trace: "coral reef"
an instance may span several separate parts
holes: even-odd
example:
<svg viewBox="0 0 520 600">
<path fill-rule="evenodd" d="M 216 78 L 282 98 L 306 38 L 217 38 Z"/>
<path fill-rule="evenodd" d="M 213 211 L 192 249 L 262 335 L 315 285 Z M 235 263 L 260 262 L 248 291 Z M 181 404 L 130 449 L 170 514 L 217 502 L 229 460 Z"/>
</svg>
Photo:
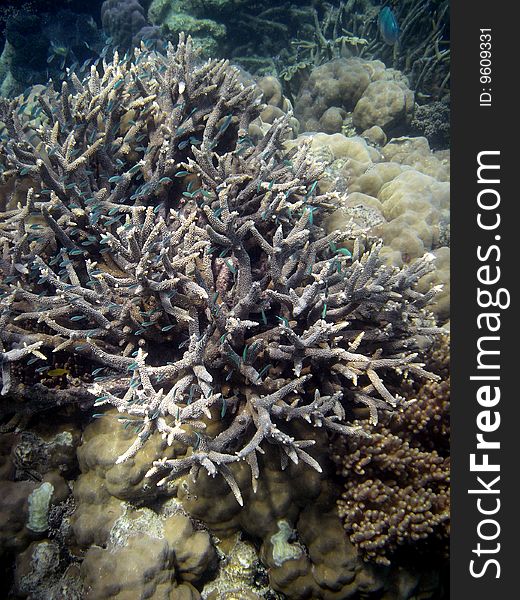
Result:
<svg viewBox="0 0 520 600">
<path fill-rule="evenodd" d="M 391 565 L 390 557 L 397 548 L 408 545 L 415 552 L 422 550 L 421 541 L 435 546 L 436 540 L 447 556 L 449 540 L 450 470 L 449 447 L 449 375 L 441 382 L 429 382 L 417 390 L 411 389 L 410 394 L 415 396 L 404 412 L 385 416 L 375 429 L 371 429 L 370 441 L 363 439 L 342 439 L 337 441 L 333 450 L 333 457 L 344 480 L 344 490 L 338 502 L 338 511 L 351 540 L 365 557 L 382 564 Z M 444 338 L 434 354 L 434 360 L 445 373 L 449 368 L 449 339 Z M 370 428 L 367 421 L 364 427 Z"/>
<path fill-rule="evenodd" d="M 220 55 L 223 43 L 226 37 L 227 30 L 224 24 L 207 17 L 209 6 L 197 6 L 197 3 L 181 0 L 152 0 L 148 12 L 148 18 L 153 25 L 160 26 L 166 36 L 177 39 L 181 32 L 188 34 L 192 37 L 194 45 L 202 52 L 205 57 Z"/>
<path fill-rule="evenodd" d="M 256 83 L 262 92 L 261 101 L 266 105 L 259 115 L 261 122 L 265 124 L 273 124 L 276 119 L 281 117 L 285 114 L 293 112 L 292 102 L 284 95 L 282 86 L 280 82 L 276 77 L 271 76 L 267 76 L 257 79 Z M 292 115 L 289 122 L 294 138 L 298 135 L 300 127 L 299 121 Z M 263 127 L 265 133 L 268 130 Z"/>
<path fill-rule="evenodd" d="M 148 45 L 160 39 L 160 33 L 158 28 L 149 24 L 146 18 L 144 8 L 138 0 L 105 0 L 101 7 L 101 20 L 103 28 L 112 39 L 115 46 L 123 50 L 131 50 L 145 40 Z"/>
<path fill-rule="evenodd" d="M 233 600 L 233 598 L 240 598 L 244 600 L 259 600 L 266 598 L 277 600 L 279 596 L 271 589 L 266 586 L 264 581 L 265 571 L 261 565 L 256 548 L 251 542 L 240 539 L 240 534 L 232 536 L 219 545 L 221 560 L 217 577 L 205 585 L 201 594 L 202 600 Z"/>
<path fill-rule="evenodd" d="M 432 148 L 440 149 L 449 147 L 450 137 L 450 98 L 449 94 L 440 100 L 430 103 L 416 106 L 411 124 L 412 130 L 420 135 L 426 136 Z"/>
<path fill-rule="evenodd" d="M 82 583 L 78 575 L 78 569 L 77 565 L 71 565 L 63 574 L 62 569 L 62 549 L 56 542 L 46 539 L 33 542 L 21 553 L 17 556 L 15 569 L 14 586 L 16 597 L 23 598 L 44 598 L 48 600 L 58 600 L 66 598 L 68 600 L 81 600 L 85 597 Z"/>
<path fill-rule="evenodd" d="M 300 26 L 291 42 L 291 48 L 280 53 L 280 64 L 273 65 L 279 75 L 287 82 L 294 94 L 314 68 L 333 60 L 355 57 L 383 61 L 386 65 L 402 72 L 423 102 L 442 100 L 449 92 L 449 72 L 450 51 L 448 2 L 444 0 L 431 2 L 427 0 L 406 0 L 402 2 L 382 5 L 371 0 L 349 0 L 348 2 L 332 3 L 318 1 L 300 8 Z M 389 23 L 392 30 L 389 37 L 385 32 Z M 276 15 L 284 22 L 283 16 Z M 387 27 L 382 27 L 383 21 Z"/>
<path fill-rule="evenodd" d="M 99 599 L 115 596 L 122 599 L 140 597 L 166 597 L 175 600 L 200 599 L 200 594 L 192 584 L 198 584 L 212 575 L 216 566 L 216 554 L 206 531 L 194 531 L 189 518 L 179 513 L 162 518 L 148 508 L 134 509 L 126 506 L 124 512 L 113 524 L 109 537 L 102 547 L 94 545 L 89 548 L 81 565 L 81 577 L 87 591 L 86 598 Z"/>
<path fill-rule="evenodd" d="M 14 50 L 10 63 L 10 70 L 13 78 L 25 85 L 36 83 L 40 72 L 46 69 L 47 49 L 50 43 L 48 37 L 42 34 L 40 17 L 33 15 L 25 15 L 21 14 L 13 17 L 6 23 L 6 43 Z"/>
<path fill-rule="evenodd" d="M 71 422 L 61 423 L 57 420 L 51 424 L 42 423 L 13 432 L 0 432 L 0 485 L 2 492 L 0 499 L 0 554 L 2 566 L 2 583 L 0 587 L 3 596 L 7 597 L 11 579 L 17 597 L 43 597 L 57 600 L 64 597 L 74 599 L 74 595 L 59 595 L 59 590 L 75 584 L 63 575 L 70 562 L 66 539 L 66 534 L 71 505 L 69 482 L 76 475 L 77 467 L 75 454 L 80 435 Z"/>
<path fill-rule="evenodd" d="M 372 59 L 376 58 L 395 69 L 402 71 L 422 97 L 432 97 L 439 99 L 445 94 L 449 85 L 449 68 L 450 52 L 449 43 L 448 2 L 444 0 L 432 2 L 428 0 L 410 0 L 383 6 L 370 0 L 351 0 L 335 6 L 325 5 L 321 11 L 315 13 L 313 38 L 300 41 L 297 46 L 300 51 L 298 58 L 315 66 L 333 58 L 346 57 L 353 55 Z M 390 39 L 386 39 L 381 26 L 381 18 L 392 20 L 397 26 Z"/>
<path fill-rule="evenodd" d="M 409 122 L 414 97 L 402 76 L 376 61 L 345 57 L 321 67 L 346 74 L 339 95 L 330 74 L 317 81 L 303 127 L 360 136 L 305 134 L 294 140 L 300 128 L 279 80 L 270 76 L 257 80 L 226 62 L 199 58 L 243 39 L 242 53 L 254 63 L 251 47 L 279 49 L 298 21 L 302 36 L 318 21 L 325 39 L 324 53 L 359 52 L 333 24 L 319 1 L 316 15 L 306 6 L 257 2 L 255 15 L 241 1 L 152 2 L 164 29 L 166 7 L 178 45 L 157 54 L 148 42 L 126 55 L 105 48 L 87 76 L 72 68 L 63 84 L 40 86 L 13 100 L 0 99 L 0 347 L 1 381 L 0 417 L 6 424 L 0 442 L 0 474 L 8 492 L 0 503 L 2 556 L 17 561 L 12 589 L 21 597 L 56 599 L 162 597 L 185 599 L 276 598 L 330 600 L 352 597 L 392 600 L 437 597 L 440 565 L 412 565 L 393 560 L 415 538 L 423 549 L 443 544 L 447 525 L 447 384 L 429 371 L 449 377 L 440 359 L 423 365 L 437 329 L 430 308 L 445 316 L 448 297 L 438 288 L 449 267 L 448 166 L 445 153 L 431 153 L 425 138 L 386 139 Z M 103 25 L 122 49 L 148 36 L 144 9 L 134 1 L 106 0 Z M 32 414 L 43 412 L 67 420 L 64 426 L 28 427 Z M 399 510 L 409 485 L 424 492 L 407 514 Z M 377 525 L 384 510 L 396 523 L 396 532 Z M 88 426 L 78 408 L 89 413 L 99 409 Z M 337 463 L 342 490 L 334 478 L 331 455 Z M 179 32 L 191 23 L 195 41 Z M 375 522 L 381 538 L 371 538 Z"/>
<path fill-rule="evenodd" d="M 411 121 L 414 105 L 414 94 L 408 87 L 407 79 L 400 72 L 393 69 L 387 69 L 381 61 L 370 60 L 355 58 L 339 58 L 321 65 L 312 70 L 307 81 L 300 89 L 295 101 L 295 111 L 304 131 L 322 131 L 331 134 L 353 127 L 360 132 L 375 126 L 382 128 L 388 134 L 397 132 Z"/>
<path fill-rule="evenodd" d="M 333 600 L 347 594 L 363 594 L 368 598 L 405 599 L 421 592 L 424 598 L 430 598 L 439 585 L 436 570 L 428 567 L 390 569 L 364 563 L 356 549 L 344 534 L 334 504 L 339 492 L 332 483 L 326 432 L 313 430 L 311 426 L 294 424 L 294 434 L 308 437 L 313 432 L 316 443 L 310 451 L 325 469 L 321 473 L 292 464 L 281 472 L 276 463 L 276 448 L 268 446 L 259 460 L 260 470 L 255 493 L 247 465 L 241 462 L 230 466 L 242 492 L 245 506 L 240 506 L 224 480 L 201 473 L 195 482 L 188 476 L 182 477 L 158 496 L 150 487 L 150 497 L 136 497 L 128 501 L 127 491 L 117 486 L 111 488 L 112 495 L 106 492 L 112 470 L 125 464 L 113 466 L 122 445 L 127 442 L 128 434 L 114 418 L 97 420 L 86 427 L 83 444 L 78 450 L 82 472 L 74 488 L 77 510 L 72 520 L 74 535 L 81 548 L 109 545 L 112 549 L 116 540 L 119 548 L 129 547 L 129 565 L 139 560 L 139 555 L 133 550 L 134 536 L 151 537 L 150 545 L 163 544 L 176 558 L 165 568 L 175 586 L 190 582 L 208 600 L 276 598 L 275 591 L 282 594 L 281 598 Z M 281 561 L 271 542 L 281 531 L 287 546 L 299 549 L 298 556 Z M 99 431 L 114 438 L 114 443 L 108 445 L 107 453 L 94 463 L 95 454 L 106 440 L 98 440 Z M 82 573 L 86 575 L 107 554 L 96 549 Z M 130 461 L 140 465 L 145 460 L 139 455 L 147 452 L 147 442 Z M 215 579 L 201 580 L 200 571 L 207 571 Z M 214 534 L 209 539 L 201 524 L 202 521 Z M 108 525 L 100 529 L 98 515 L 102 515 Z M 196 528 L 186 518 L 184 510 L 195 520 Z M 147 507 L 136 508 L 131 502 L 147 503 Z M 220 559 L 215 573 L 215 546 Z M 95 508 L 89 501 L 98 497 L 99 507 Z M 127 478 L 131 480 L 135 471 L 130 471 Z M 191 560 L 183 558 L 190 552 Z M 113 580 L 121 581 L 119 573 Z"/>
<path fill-rule="evenodd" d="M 121 465 L 114 465 L 116 458 L 128 441 L 128 432 L 121 427 L 117 419 L 104 418 L 93 422 L 86 428 L 78 454 L 81 473 L 74 486 L 76 509 L 71 520 L 72 533 L 76 544 L 87 552 L 81 566 L 81 578 L 89 591 L 88 598 L 107 597 L 116 590 L 124 597 L 137 589 L 158 591 L 165 589 L 177 599 L 190 592 L 189 598 L 200 598 L 192 585 L 199 587 L 215 572 L 218 556 L 207 532 L 200 527 L 196 529 L 175 500 L 165 501 L 164 494 L 158 503 L 157 488 L 146 483 L 144 473 L 153 459 L 150 455 L 155 442 L 167 445 L 158 435 L 131 459 Z M 144 506 L 136 507 L 144 502 L 154 506 L 155 510 Z"/>
<path fill-rule="evenodd" d="M 206 55 L 219 56 L 226 55 L 236 63 L 256 74 L 275 74 L 278 69 L 278 55 L 288 55 L 287 41 L 303 28 L 307 30 L 312 22 L 312 11 L 309 5 L 300 6 L 291 2 L 282 2 L 274 6 L 267 0 L 261 0 L 252 4 L 246 0 L 152 0 L 148 12 L 148 19 L 156 25 L 161 26 L 165 33 L 176 36 L 183 31 L 193 36 L 194 42 Z"/>
<path fill-rule="evenodd" d="M 432 152 L 426 138 L 396 138 L 387 143 L 384 136 L 376 127 L 362 136 L 348 137 L 341 134 L 306 134 L 285 143 L 289 147 L 296 146 L 304 140 L 311 139 L 311 151 L 316 159 L 327 165 L 325 177 L 320 181 L 323 189 L 349 191 L 341 197 L 339 209 L 326 218 L 327 231 L 338 229 L 351 231 L 352 237 L 364 235 L 383 239 L 382 260 L 397 266 L 412 262 L 429 250 L 436 259 L 436 269 L 419 281 L 418 288 L 425 293 L 432 286 L 440 286 L 431 308 L 441 323 L 449 319 L 449 257 L 450 253 L 449 176 L 449 151 Z"/>
<path fill-rule="evenodd" d="M 385 64 L 403 72 L 423 99 L 441 99 L 449 87 L 449 30 L 447 1 L 407 0 L 394 7 L 399 33 L 397 44 L 389 45 L 382 39 L 378 26 L 378 19 L 382 7 L 371 0 L 352 0 L 348 2 L 332 3 L 320 0 L 309 2 L 280 2 L 275 5 L 266 0 L 260 0 L 253 3 L 241 0 L 153 0 L 148 11 L 148 20 L 175 35 L 183 30 L 193 35 L 200 47 L 214 55 L 226 55 L 251 72 L 261 75 L 278 75 L 291 84 L 292 90 L 307 77 L 310 70 L 333 59 L 359 56 L 366 60 L 382 60 Z"/>
<path fill-rule="evenodd" d="M 15 178 L 14 191 L 7 199 L 0 232 L 3 248 L 1 338 L 3 392 L 38 407 L 86 400 L 86 385 L 80 381 L 61 391 L 40 383 L 45 371 L 59 372 L 60 366 L 44 364 L 45 352 L 81 355 L 97 405 L 113 404 L 123 415 L 122 424 L 135 430 L 135 440 L 117 459 L 118 464 L 132 458 L 156 430 L 168 441 L 193 450 L 184 457 L 155 459 L 147 474 L 160 487 L 189 470 L 194 478 L 203 467 L 211 476 L 221 472 L 240 504 L 243 499 L 228 464 L 245 459 L 255 481 L 258 477 L 257 456 L 267 441 L 279 448 L 281 465 L 302 460 L 318 471 L 322 469 L 307 450 L 315 440 L 297 439 L 282 429 L 285 422 L 302 420 L 329 431 L 355 436 L 362 433 L 349 425 L 346 408 L 360 403 L 369 406 L 375 418 L 378 409 L 392 410 L 402 399 L 383 382 L 385 372 L 431 377 L 418 361 L 419 340 L 436 331 L 424 309 L 436 292 L 419 293 L 412 288 L 432 267 L 429 255 L 399 270 L 381 265 L 377 244 L 364 254 L 357 243 L 351 252 L 340 246 L 347 234 L 335 230 L 325 236 L 319 222 L 337 201 L 337 194 L 319 191 L 320 168 L 307 159 L 308 143 L 286 156 L 282 144 L 290 115 L 277 119 L 257 145 L 248 137 L 248 126 L 261 110 L 255 87 L 241 85 L 238 72 L 222 60 L 195 65 L 190 42 L 182 37 L 176 51 L 171 46 L 165 56 L 137 49 L 133 63 L 120 60 L 117 52 L 100 76 L 94 66 L 83 83 L 73 74 L 60 93 L 48 87 L 38 98 L 40 114 L 22 115 L 16 101 L 1 100 L 0 115 L 6 129 L 0 147 L 6 183 Z M 11 363 L 38 351 L 26 364 L 34 371 L 34 385 L 19 384 Z M 222 428 L 215 436 L 207 435 L 203 416 L 220 418 Z"/>
</svg>

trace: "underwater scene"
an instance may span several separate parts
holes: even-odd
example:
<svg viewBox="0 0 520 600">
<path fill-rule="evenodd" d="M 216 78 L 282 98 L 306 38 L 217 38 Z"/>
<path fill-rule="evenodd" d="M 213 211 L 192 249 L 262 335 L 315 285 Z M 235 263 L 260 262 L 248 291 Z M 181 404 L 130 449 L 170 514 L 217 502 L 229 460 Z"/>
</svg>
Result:
<svg viewBox="0 0 520 600">
<path fill-rule="evenodd" d="M 0 598 L 39 600 L 443 600 L 449 598 L 450 468 L 450 29 L 448 0 L 255 1 L 251 0 L 3 0 L 0 9 Z"/>
</svg>

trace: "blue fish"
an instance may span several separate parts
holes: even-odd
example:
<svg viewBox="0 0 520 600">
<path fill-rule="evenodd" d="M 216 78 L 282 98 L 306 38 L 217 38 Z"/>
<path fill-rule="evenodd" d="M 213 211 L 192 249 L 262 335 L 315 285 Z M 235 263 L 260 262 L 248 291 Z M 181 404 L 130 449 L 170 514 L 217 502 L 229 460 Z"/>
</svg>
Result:
<svg viewBox="0 0 520 600">
<path fill-rule="evenodd" d="M 399 27 L 392 9 L 387 6 L 380 11 L 378 18 L 378 25 L 381 36 L 386 43 L 393 46 L 397 41 L 399 37 Z"/>
</svg>

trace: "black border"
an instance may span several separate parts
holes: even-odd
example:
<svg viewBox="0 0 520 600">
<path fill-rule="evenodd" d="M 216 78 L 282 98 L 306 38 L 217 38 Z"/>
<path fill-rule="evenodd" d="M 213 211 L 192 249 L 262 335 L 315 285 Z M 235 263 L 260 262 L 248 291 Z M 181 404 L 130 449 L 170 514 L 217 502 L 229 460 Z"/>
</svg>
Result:
<svg viewBox="0 0 520 600">
<path fill-rule="evenodd" d="M 452 376 L 452 528 L 451 551 L 451 600 L 512 600 L 520 597 L 516 580 L 519 573 L 517 537 L 520 533 L 519 469 L 516 463 L 519 453 L 520 431 L 518 431 L 520 398 L 516 381 L 520 368 L 517 359 L 517 339 L 520 328 L 517 322 L 515 284 L 520 277 L 520 193 L 520 127 L 518 121 L 520 110 L 518 51 L 520 36 L 517 4 L 504 2 L 451 0 L 452 67 L 451 72 L 452 107 L 451 118 L 452 193 L 451 214 L 452 225 L 451 320 L 452 338 L 451 368 Z M 469 561 L 477 556 L 471 553 L 478 541 L 477 526 L 481 518 L 476 507 L 477 496 L 467 492 L 475 487 L 477 473 L 470 473 L 469 455 L 475 451 L 479 406 L 476 400 L 477 383 L 468 379 L 476 372 L 477 340 L 480 334 L 477 325 L 477 270 L 480 265 L 475 251 L 478 245 L 489 245 L 497 232 L 500 236 L 500 286 L 511 290 L 511 306 L 501 312 L 500 349 L 501 401 L 495 410 L 500 411 L 501 425 L 494 438 L 500 440 L 501 447 L 489 456 L 500 463 L 500 510 L 495 517 L 500 524 L 500 551 L 493 556 L 500 562 L 500 577 L 496 579 L 497 569 L 490 566 L 481 578 L 473 578 L 469 571 Z M 477 154 L 487 150 L 500 150 L 500 203 L 501 225 L 493 234 L 480 230 L 477 224 L 477 195 L 481 187 L 477 182 Z M 479 97 L 483 86 L 480 81 L 479 37 L 481 28 L 492 28 L 492 107 L 479 107 Z"/>
</svg>

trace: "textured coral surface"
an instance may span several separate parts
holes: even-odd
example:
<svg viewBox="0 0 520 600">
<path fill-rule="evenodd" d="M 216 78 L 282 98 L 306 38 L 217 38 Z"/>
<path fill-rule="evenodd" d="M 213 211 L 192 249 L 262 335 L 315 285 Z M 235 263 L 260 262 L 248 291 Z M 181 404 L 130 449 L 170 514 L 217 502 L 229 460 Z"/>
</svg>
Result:
<svg viewBox="0 0 520 600">
<path fill-rule="evenodd" d="M 4 180 L 20 176 L 3 214 L 2 236 L 5 252 L 3 293 L 6 307 L 2 313 L 3 393 L 25 396 L 29 388 L 17 380 L 9 365 L 27 357 L 38 375 L 47 371 L 45 350 L 79 355 L 93 365 L 95 405 L 111 404 L 128 416 L 122 421 L 137 432 L 136 440 L 116 459 L 119 464 L 131 458 L 156 429 L 170 446 L 175 440 L 194 452 L 182 458 L 158 457 L 146 476 L 161 475 L 158 486 L 191 468 L 193 478 L 201 466 L 211 475 L 221 472 L 241 504 L 241 494 L 228 464 L 246 459 L 254 480 L 258 477 L 257 455 L 264 440 L 279 446 L 281 465 L 302 460 L 319 471 L 321 466 L 305 451 L 314 440 L 297 440 L 280 426 L 284 422 L 301 419 L 338 433 L 360 435 L 347 421 L 348 406 L 360 403 L 376 410 L 396 406 L 401 398 L 384 386 L 384 373 L 391 371 L 428 377 L 414 351 L 417 335 L 434 331 L 423 309 L 435 292 L 417 293 L 412 286 L 432 268 L 429 256 L 400 270 L 381 265 L 378 244 L 365 253 L 340 247 L 346 235 L 337 229 L 326 236 L 320 226 L 321 216 L 333 207 L 338 195 L 319 191 L 320 168 L 307 159 L 307 142 L 290 154 L 283 153 L 282 139 L 288 127 L 288 114 L 276 119 L 256 145 L 248 137 L 248 125 L 262 109 L 255 87 L 241 85 L 238 72 L 222 61 L 195 66 L 190 40 L 182 39 L 177 49 L 170 48 L 166 57 L 139 50 L 133 63 L 115 57 L 100 77 L 95 68 L 83 83 L 76 76 L 57 93 L 50 88 L 38 97 L 39 108 L 20 118 L 14 100 L 0 106 L 9 137 L 2 145 L 5 163 Z M 42 402 L 72 401 L 68 390 L 46 397 L 48 388 L 37 382 L 30 393 L 43 396 Z M 207 435 L 202 416 L 214 417 L 217 410 L 223 425 L 217 435 Z M 25 196 L 21 210 L 11 207 L 21 193 Z"/>
<path fill-rule="evenodd" d="M 341 598 L 433 598 L 442 588 L 436 566 L 393 564 L 397 551 L 411 542 L 441 543 L 448 527 L 448 457 L 433 444 L 446 438 L 447 374 L 428 358 L 439 329 L 430 309 L 439 298 L 439 266 L 449 239 L 447 161 L 431 153 L 425 138 L 386 140 L 395 125 L 407 123 L 410 92 L 400 74 L 372 61 L 352 61 L 363 81 L 347 108 L 328 104 L 318 120 L 324 129 L 343 133 L 296 136 L 300 126 L 279 82 L 271 76 L 256 81 L 223 60 L 202 61 L 185 35 L 162 55 L 143 44 L 135 52 L 102 57 L 82 79 L 72 71 L 62 84 L 41 85 L 14 99 L 0 98 L 0 248 L 1 478 L 7 492 L 0 500 L 0 553 L 16 565 L 11 582 L 19 597 L 65 598 L 276 598 L 334 600 Z M 105 28 L 114 27 L 132 46 L 133 26 L 147 26 L 138 3 L 105 2 Z M 119 25 L 120 3 L 135 10 L 137 17 Z M 331 439 L 340 474 L 335 478 L 329 447 Z M 362 136 L 346 137 L 350 126 L 363 130 Z M 412 488 L 423 494 L 406 504 Z M 336 512 L 337 498 L 346 533 Z"/>
<path fill-rule="evenodd" d="M 372 431 L 370 440 L 337 441 L 333 456 L 346 487 L 338 501 L 338 511 L 351 540 L 365 556 L 375 559 L 378 563 L 390 565 L 392 552 L 401 546 L 413 547 L 416 552 L 425 540 L 434 545 L 437 538 L 440 548 L 447 554 L 449 539 L 450 473 L 449 444 L 449 375 L 441 382 L 430 382 L 418 388 L 415 398 L 406 410 L 388 417 Z M 438 370 L 449 371 L 449 340 L 444 339 L 434 355 Z"/>
</svg>

